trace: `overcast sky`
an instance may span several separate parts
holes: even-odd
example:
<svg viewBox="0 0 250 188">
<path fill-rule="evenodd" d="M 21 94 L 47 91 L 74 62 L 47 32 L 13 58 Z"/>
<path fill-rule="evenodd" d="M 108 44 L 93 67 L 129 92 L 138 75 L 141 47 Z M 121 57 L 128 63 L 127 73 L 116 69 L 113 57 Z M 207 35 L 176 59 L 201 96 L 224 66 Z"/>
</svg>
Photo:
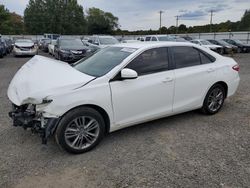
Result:
<svg viewBox="0 0 250 188">
<path fill-rule="evenodd" d="M 164 11 L 162 18 L 162 25 L 168 27 L 176 24 L 175 17 L 176 15 L 180 15 L 179 24 L 185 24 L 189 26 L 198 25 L 208 24 L 210 19 L 209 11 L 214 10 L 213 23 L 218 23 L 223 22 L 229 20 L 234 21 L 238 21 L 242 16 L 246 8 L 250 8 L 250 0 L 79 0 L 77 2 L 83 6 L 85 10 L 88 8 L 95 7 L 99 8 L 105 11 L 111 12 L 119 18 L 119 23 L 122 29 L 134 30 L 147 29 L 159 29 L 159 12 L 160 10 Z M 0 0 L 0 4 L 4 4 L 11 12 L 15 12 L 22 15 L 25 8 L 29 0 Z"/>
</svg>

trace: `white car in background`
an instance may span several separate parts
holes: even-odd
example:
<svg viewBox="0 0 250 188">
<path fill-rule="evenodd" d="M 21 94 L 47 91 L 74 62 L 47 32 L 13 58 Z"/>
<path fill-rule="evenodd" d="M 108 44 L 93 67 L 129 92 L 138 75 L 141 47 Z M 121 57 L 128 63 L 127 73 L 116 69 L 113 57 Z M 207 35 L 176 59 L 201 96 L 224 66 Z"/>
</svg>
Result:
<svg viewBox="0 0 250 188">
<path fill-rule="evenodd" d="M 232 96 L 236 91 L 239 84 L 239 65 L 231 58 L 222 56 L 210 50 L 191 43 L 171 42 L 141 43 L 124 43 L 105 48 L 71 66 L 63 62 L 40 56 L 35 56 L 18 71 L 10 83 L 8 90 L 8 97 L 13 105 L 13 110 L 8 114 L 14 121 L 14 125 L 29 128 L 40 133 L 45 144 L 49 136 L 54 135 L 58 144 L 68 152 L 81 153 L 88 151 L 95 147 L 107 133 L 140 123 L 197 109 L 201 109 L 205 114 L 215 114 L 220 110 L 226 98 Z"/>
<path fill-rule="evenodd" d="M 224 52 L 224 50 L 222 46 L 213 44 L 210 42 L 206 40 L 202 39 L 197 39 L 189 41 L 195 44 L 202 46 L 216 52 L 220 54 L 223 54 Z"/>
<path fill-rule="evenodd" d="M 51 42 L 48 46 L 48 48 L 49 54 L 54 56 L 55 55 L 54 52 L 54 48 L 56 44 L 57 40 L 51 40 Z"/>
<path fill-rule="evenodd" d="M 96 35 L 89 37 L 88 42 L 95 46 L 100 47 L 98 48 L 103 48 L 105 47 L 114 45 L 119 43 L 119 42 L 116 38 L 112 36 L 100 35 Z"/>
<path fill-rule="evenodd" d="M 13 51 L 14 56 L 33 56 L 37 54 L 38 54 L 38 48 L 34 43 L 32 40 L 28 39 L 17 39 L 14 44 Z"/>
</svg>

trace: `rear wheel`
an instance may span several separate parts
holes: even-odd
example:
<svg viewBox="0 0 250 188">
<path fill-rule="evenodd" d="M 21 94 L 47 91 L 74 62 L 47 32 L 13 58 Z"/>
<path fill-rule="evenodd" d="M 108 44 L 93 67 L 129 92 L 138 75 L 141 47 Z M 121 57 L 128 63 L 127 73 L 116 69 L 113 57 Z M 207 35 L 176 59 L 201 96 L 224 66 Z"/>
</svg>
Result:
<svg viewBox="0 0 250 188">
<path fill-rule="evenodd" d="M 95 147 L 102 139 L 104 137 L 105 127 L 105 123 L 100 113 L 93 109 L 88 107 L 81 107 L 73 110 L 67 113 L 61 120 L 56 131 L 55 136 L 57 142 L 62 148 L 71 153 L 80 154 L 88 151 Z"/>
<path fill-rule="evenodd" d="M 202 109 L 202 112 L 206 114 L 210 114 L 211 115 L 216 113 L 220 110 L 223 105 L 225 98 L 225 91 L 224 87 L 219 84 L 217 84 L 212 87 L 212 89 L 211 87 L 207 94 L 204 101 Z"/>
</svg>

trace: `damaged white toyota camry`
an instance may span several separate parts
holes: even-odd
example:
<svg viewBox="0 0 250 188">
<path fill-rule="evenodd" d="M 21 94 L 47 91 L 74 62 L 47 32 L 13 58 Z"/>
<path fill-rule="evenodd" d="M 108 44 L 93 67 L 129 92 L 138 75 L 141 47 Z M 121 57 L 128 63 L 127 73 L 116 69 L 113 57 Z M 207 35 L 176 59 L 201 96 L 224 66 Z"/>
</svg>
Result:
<svg viewBox="0 0 250 188">
<path fill-rule="evenodd" d="M 8 91 L 8 96 L 13 105 L 13 110 L 8 114 L 13 120 L 15 126 L 22 126 L 40 134 L 45 144 L 49 136 L 54 135 L 58 144 L 68 152 L 77 153 L 82 153 L 90 150 L 98 144 L 107 133 L 129 126 L 148 121 L 200 108 L 205 114 L 216 114 L 221 108 L 225 98 L 231 96 L 236 92 L 239 82 L 239 66 L 232 58 L 223 57 L 216 53 L 202 47 L 189 43 L 164 42 L 162 43 L 125 43 L 105 48 L 71 66 L 63 62 L 36 55 L 18 71 L 11 82 Z"/>
</svg>

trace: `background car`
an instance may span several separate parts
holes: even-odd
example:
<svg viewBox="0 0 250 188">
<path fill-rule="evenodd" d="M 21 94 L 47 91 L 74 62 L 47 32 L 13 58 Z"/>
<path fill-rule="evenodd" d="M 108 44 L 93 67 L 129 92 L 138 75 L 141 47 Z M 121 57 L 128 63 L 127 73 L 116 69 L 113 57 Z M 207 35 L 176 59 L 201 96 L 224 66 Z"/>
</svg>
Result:
<svg viewBox="0 0 250 188">
<path fill-rule="evenodd" d="M 101 48 L 102 48 L 113 45 L 118 44 L 119 42 L 116 38 L 112 36 L 108 36 L 104 35 L 105 36 L 99 35 L 95 35 L 90 37 L 89 38 L 88 42 Z"/>
<path fill-rule="evenodd" d="M 8 46 L 5 39 L 1 38 L 0 37 L 0 42 L 2 45 L 3 50 L 3 54 L 4 56 L 8 54 L 9 53 L 8 50 Z"/>
<path fill-rule="evenodd" d="M 223 39 L 224 41 L 230 44 L 234 45 L 238 47 L 238 52 L 241 53 L 245 53 L 250 52 L 250 45 L 248 44 L 246 44 L 239 40 L 235 39 Z"/>
<path fill-rule="evenodd" d="M 189 36 L 181 36 L 179 37 L 183 38 L 188 41 L 194 40 L 195 39 Z"/>
<path fill-rule="evenodd" d="M 48 47 L 48 46 L 51 42 L 51 39 L 44 39 L 42 42 L 41 46 L 41 50 L 45 52 L 49 52 Z"/>
<path fill-rule="evenodd" d="M 38 46 L 40 50 L 42 48 L 42 44 L 45 39 L 46 38 L 43 38 L 38 41 Z"/>
<path fill-rule="evenodd" d="M 149 35 L 145 36 L 145 42 L 154 41 L 173 41 L 174 40 L 172 36 L 168 35 Z"/>
<path fill-rule="evenodd" d="M 222 40 L 217 40 L 209 39 L 208 41 L 213 44 L 222 46 L 223 48 L 223 54 L 227 54 L 233 52 L 237 53 L 238 49 L 238 47 L 230 44 Z"/>
<path fill-rule="evenodd" d="M 6 43 L 7 51 L 8 55 L 9 54 L 12 52 L 13 48 L 13 41 L 11 39 L 5 38 L 7 39 L 4 39 Z"/>
<path fill-rule="evenodd" d="M 208 41 L 204 39 L 194 39 L 196 40 L 191 40 L 190 42 L 200 45 L 211 50 L 216 52 L 220 54 L 223 54 L 224 51 L 222 46 L 213 44 Z"/>
<path fill-rule="evenodd" d="M 35 46 L 34 42 L 32 40 L 28 39 L 20 39 L 16 40 L 14 45 L 13 52 L 14 56 L 33 56 L 37 54 L 38 54 L 38 50 L 37 46 Z"/>
<path fill-rule="evenodd" d="M 56 44 L 57 41 L 55 40 L 51 40 L 51 42 L 48 46 L 48 50 L 49 54 L 54 56 L 54 48 Z"/>
<path fill-rule="evenodd" d="M 3 53 L 5 52 L 4 49 L 4 45 L 1 41 L 0 44 L 0 58 L 3 58 L 5 54 Z"/>
<path fill-rule="evenodd" d="M 91 51 L 88 47 L 84 46 L 83 42 L 79 39 L 70 39 L 58 38 L 55 46 L 54 49 L 55 58 L 69 63 L 73 63 L 85 57 Z"/>
</svg>

